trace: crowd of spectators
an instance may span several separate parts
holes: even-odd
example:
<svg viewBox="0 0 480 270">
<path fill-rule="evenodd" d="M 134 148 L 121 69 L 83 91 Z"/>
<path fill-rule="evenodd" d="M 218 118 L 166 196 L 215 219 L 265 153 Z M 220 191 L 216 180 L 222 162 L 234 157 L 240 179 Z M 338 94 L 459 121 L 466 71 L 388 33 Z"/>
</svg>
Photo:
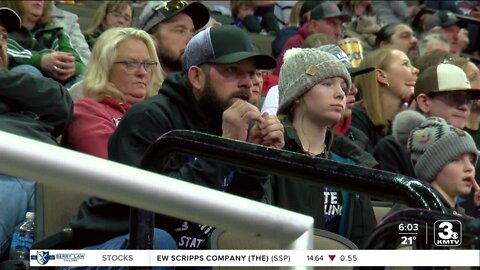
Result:
<svg viewBox="0 0 480 270">
<path fill-rule="evenodd" d="M 475 177 L 480 141 L 480 72 L 478 66 L 480 3 L 476 1 L 373 1 L 361 0 L 324 1 L 251 1 L 231 0 L 226 6 L 210 1 L 104 1 L 92 16 L 91 24 L 81 33 L 77 15 L 54 6 L 58 1 L 1 1 L 0 6 L 0 130 L 12 133 L 136 167 L 147 149 L 161 134 L 178 129 L 199 131 L 222 137 L 300 153 L 312 157 L 379 169 L 421 179 L 434 188 L 446 206 L 455 214 L 480 217 L 480 179 Z M 373 230 L 376 224 L 370 197 L 325 186 L 300 184 L 285 177 L 225 166 L 211 160 L 180 154 L 171 157 L 164 174 L 186 181 L 313 216 L 316 228 L 328 230 L 351 239 L 360 247 Z M 71 223 L 76 247 L 94 249 L 120 249 L 128 247 L 128 206 L 90 197 L 81 206 Z M 5 256 L 14 227 L 33 206 L 35 180 L 0 174 L 0 200 L 12 203 L 0 215 L 0 253 Z M 155 248 L 170 249 L 205 249 L 212 228 L 208 226 L 156 215 Z M 272 55 L 261 53 L 250 35 L 270 36 Z M 215 16 L 230 16 L 232 25 L 224 25 L 214 20 Z M 398 204 L 393 211 L 406 207 Z M 140 15 L 134 11 L 144 7 Z"/>
</svg>

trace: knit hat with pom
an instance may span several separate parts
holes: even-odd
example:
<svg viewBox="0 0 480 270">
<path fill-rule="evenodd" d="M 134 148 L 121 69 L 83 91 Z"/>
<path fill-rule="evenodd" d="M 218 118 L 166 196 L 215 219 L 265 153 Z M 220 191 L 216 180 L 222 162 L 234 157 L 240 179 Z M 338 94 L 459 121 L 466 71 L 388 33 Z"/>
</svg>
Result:
<svg viewBox="0 0 480 270">
<path fill-rule="evenodd" d="M 475 155 L 475 164 L 478 159 L 478 151 L 475 143 L 473 139 L 468 133 L 449 124 L 443 118 L 437 117 L 431 117 L 427 118 L 416 111 L 408 110 L 397 114 L 392 125 L 393 136 L 402 144 L 406 142 L 414 168 L 416 176 L 423 180 L 430 182 L 433 181 L 436 176 L 446 165 L 459 156 L 465 153 L 471 153 Z"/>
<path fill-rule="evenodd" d="M 312 87 L 324 79 L 335 77 L 340 77 L 344 78 L 347 85 L 347 89 L 351 89 L 351 78 L 347 69 L 344 64 L 333 55 L 315 48 L 293 48 L 285 52 L 284 57 L 284 62 L 281 68 L 279 76 L 279 103 L 278 114 L 285 114 L 293 102 L 308 91 Z"/>
</svg>

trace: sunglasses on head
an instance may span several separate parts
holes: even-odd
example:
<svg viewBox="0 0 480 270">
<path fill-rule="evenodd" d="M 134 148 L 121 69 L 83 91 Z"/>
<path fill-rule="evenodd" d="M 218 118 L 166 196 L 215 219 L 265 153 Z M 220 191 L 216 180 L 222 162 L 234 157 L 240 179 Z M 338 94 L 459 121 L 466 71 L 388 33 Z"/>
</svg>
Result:
<svg viewBox="0 0 480 270">
<path fill-rule="evenodd" d="M 170 0 L 172 1 L 167 1 L 162 4 L 156 6 L 152 8 L 152 13 L 150 17 L 146 20 L 145 21 L 144 26 L 154 17 L 156 16 L 159 11 L 163 9 L 164 10 L 168 12 L 179 10 L 189 4 L 185 1 L 181 0 Z"/>
</svg>

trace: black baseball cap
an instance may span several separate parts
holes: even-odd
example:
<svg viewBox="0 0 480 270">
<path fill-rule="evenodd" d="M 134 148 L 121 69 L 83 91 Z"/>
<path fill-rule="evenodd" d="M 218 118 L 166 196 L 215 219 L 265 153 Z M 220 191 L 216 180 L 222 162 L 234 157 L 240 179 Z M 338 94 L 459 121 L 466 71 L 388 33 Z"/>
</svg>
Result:
<svg viewBox="0 0 480 270">
<path fill-rule="evenodd" d="M 192 20 L 194 25 L 195 31 L 201 28 L 208 23 L 210 17 L 209 12 L 206 6 L 199 2 L 188 3 L 182 0 L 171 0 L 155 6 L 143 16 L 139 23 L 139 28 L 149 33 L 154 27 L 160 23 L 169 19 L 181 13 L 186 13 Z"/>
<path fill-rule="evenodd" d="M 335 2 L 328 1 L 324 1 L 317 5 L 312 9 L 311 14 L 311 19 L 314 20 L 327 19 L 332 18 L 339 17 L 344 21 L 349 21 L 353 18 L 347 13 L 342 12 L 338 6 Z"/>
<path fill-rule="evenodd" d="M 434 14 L 429 17 L 425 23 L 425 31 L 426 31 L 430 30 L 436 26 L 439 26 L 443 28 L 446 28 L 452 25 L 456 24 L 460 25 L 458 26 L 462 28 L 464 23 L 459 20 L 455 14 L 449 11 L 445 10 L 441 10 L 434 13 Z"/>
<path fill-rule="evenodd" d="M 4 26 L 8 32 L 19 30 L 21 26 L 21 20 L 17 13 L 13 10 L 9 8 L 5 7 L 0 7 L 0 21 Z"/>
<path fill-rule="evenodd" d="M 237 26 L 229 25 L 222 25 L 205 29 L 198 33 L 190 40 L 185 49 L 183 56 L 183 70 L 186 70 L 192 66 L 198 66 L 205 63 L 212 63 L 227 64 L 234 63 L 251 58 L 255 59 L 257 69 L 273 69 L 276 65 L 276 60 L 269 55 L 258 53 L 247 34 Z"/>
</svg>

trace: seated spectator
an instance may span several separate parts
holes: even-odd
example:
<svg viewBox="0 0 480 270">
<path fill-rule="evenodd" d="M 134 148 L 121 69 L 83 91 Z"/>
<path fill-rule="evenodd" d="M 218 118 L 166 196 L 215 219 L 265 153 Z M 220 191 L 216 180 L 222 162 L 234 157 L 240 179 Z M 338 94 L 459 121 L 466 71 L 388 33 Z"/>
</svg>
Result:
<svg viewBox="0 0 480 270">
<path fill-rule="evenodd" d="M 52 24 L 52 19 L 50 15 L 51 5 L 42 1 L 5 1 L 5 4 L 21 15 L 22 21 L 22 27 L 18 30 L 9 33 L 8 50 L 9 55 L 13 60 L 9 66 L 13 71 L 20 72 L 26 72 L 32 75 L 50 77 L 61 83 L 67 87 L 75 83 L 83 72 L 85 67 L 78 53 L 71 45 L 71 41 L 68 35 L 64 32 L 63 28 Z"/>
<path fill-rule="evenodd" d="M 66 128 L 72 117 L 73 103 L 67 91 L 57 82 L 48 78 L 39 78 L 23 73 L 8 71 L 7 42 L 8 33 L 18 31 L 21 26 L 20 17 L 11 9 L 0 6 L 0 79 L 1 83 L 0 88 L 0 130 L 42 142 L 56 145 L 56 139 Z M 7 254 L 14 229 L 19 223 L 23 222 L 26 212 L 34 210 L 35 194 L 35 182 L 0 173 L 0 196 L 3 211 L 0 211 L 0 259 Z"/>
<path fill-rule="evenodd" d="M 98 8 L 94 15 L 91 23 L 88 29 L 84 33 L 85 38 L 91 50 L 92 50 L 97 38 L 105 31 L 111 28 L 118 27 L 132 27 L 134 15 L 132 7 L 130 5 L 130 1 L 118 0 L 114 0 L 112 1 L 106 1 L 101 5 Z"/>
<path fill-rule="evenodd" d="M 420 113 L 413 111 L 405 111 L 396 116 L 395 122 L 398 122 L 398 133 L 402 134 L 406 143 L 411 160 L 414 167 L 414 171 L 418 178 L 429 183 L 437 193 L 450 213 L 458 215 L 465 215 L 465 211 L 457 203 L 457 198 L 462 195 L 466 195 L 470 193 L 473 188 L 474 192 L 473 203 L 477 208 L 475 217 L 480 217 L 480 190 L 475 180 L 475 168 L 478 158 L 478 151 L 472 137 L 466 132 L 446 122 L 443 118 L 437 117 L 432 117 L 426 118 Z M 396 204 L 391 211 L 392 213 L 407 207 L 403 205 Z"/>
<path fill-rule="evenodd" d="M 342 10 L 352 16 L 352 20 L 344 27 L 346 31 L 345 36 L 348 37 L 356 38 L 361 41 L 362 46 L 366 51 L 370 51 L 375 45 L 375 36 L 381 27 L 373 8 L 372 1 L 370 0 L 341 0 L 340 5 Z"/>
<path fill-rule="evenodd" d="M 278 84 L 278 79 L 277 83 L 271 86 L 268 90 L 263 104 L 261 110 L 262 113 L 266 112 L 271 115 L 277 115 L 279 103 Z M 335 44 L 335 40 L 326 34 L 317 33 L 311 35 L 305 39 L 304 43 L 302 44 L 302 48 L 316 48 L 328 44 Z"/>
<path fill-rule="evenodd" d="M 372 1 L 373 7 L 377 13 L 382 24 L 403 23 L 407 22 L 408 18 L 414 18 L 418 12 L 424 8 L 424 5 L 417 5 L 407 6 L 406 1 L 400 0 L 394 1 Z"/>
<path fill-rule="evenodd" d="M 432 66 L 436 66 L 442 63 L 452 63 L 454 56 L 449 51 L 441 50 L 433 50 L 425 53 L 416 60 L 414 65 L 419 71 L 419 75 L 426 69 Z"/>
<path fill-rule="evenodd" d="M 477 149 L 480 149 L 480 131 L 479 127 L 480 119 L 480 99 L 472 101 L 470 112 L 464 130 L 470 134 L 474 140 L 477 146 Z M 462 57 L 457 57 L 453 59 L 453 64 L 461 68 L 465 73 L 471 85 L 472 89 L 480 89 L 480 73 L 479 69 L 470 59 Z M 474 193 L 472 189 L 472 192 L 467 196 L 459 196 L 458 201 L 459 205 L 464 208 L 467 214 L 473 216 L 476 209 L 475 205 L 473 203 L 473 197 Z M 480 162 L 475 167 L 476 171 L 480 171 Z M 475 177 L 477 183 L 480 183 L 479 175 Z"/>
<path fill-rule="evenodd" d="M 351 77 L 352 77 L 373 71 L 373 67 L 365 68 L 354 68 L 346 55 L 338 45 L 331 44 L 325 43 L 327 44 L 317 47 L 318 50 L 330 53 L 339 59 L 346 67 Z M 335 125 L 335 130 L 342 136 L 352 131 L 351 125 L 350 127 L 352 110 L 356 100 L 356 94 L 359 92 L 352 81 L 352 86 L 346 98 L 346 106 L 342 120 Z M 279 101 L 278 84 L 269 90 L 262 107 L 262 113 L 266 112 L 272 115 L 277 115 Z M 359 144 L 364 149 L 364 143 L 366 139 L 359 140 L 359 136 L 361 136 L 360 132 L 353 131 L 356 135 L 354 136 Z M 315 35 L 308 38 L 304 44 L 304 48 L 308 48 L 307 45 L 310 44 L 308 40 Z M 317 45 L 320 43 L 312 43 Z"/>
<path fill-rule="evenodd" d="M 418 41 L 415 33 L 409 25 L 402 23 L 392 23 L 384 26 L 377 32 L 376 36 L 375 47 L 377 48 L 381 48 L 384 46 L 393 46 L 401 50 L 413 61 L 417 58 L 419 54 L 418 47 Z"/>
<path fill-rule="evenodd" d="M 274 14 L 270 11 L 263 12 L 262 17 L 256 17 L 255 12 L 258 3 L 263 1 L 254 1 L 234 0 L 230 0 L 233 20 L 232 24 L 242 28 L 243 26 L 248 32 L 260 33 L 262 30 L 266 33 L 276 35 L 280 30 Z"/>
<path fill-rule="evenodd" d="M 353 19 L 360 17 L 376 16 L 375 15 L 375 14 L 371 0 L 341 0 L 340 3 L 341 10 L 349 14 L 352 18 Z"/>
<path fill-rule="evenodd" d="M 288 49 L 301 47 L 305 39 L 310 35 L 314 33 L 322 33 L 330 36 L 337 41 L 342 38 L 343 32 L 343 23 L 351 20 L 350 16 L 339 9 L 338 5 L 330 1 L 324 1 L 317 4 L 309 13 L 308 17 L 303 25 L 299 30 L 298 34 L 289 38 L 283 47 L 281 52 L 277 59 L 278 66 L 272 72 L 273 74 L 278 75 L 283 61 L 283 53 Z"/>
<path fill-rule="evenodd" d="M 372 151 L 375 146 L 381 138 L 391 133 L 390 123 L 398 112 L 404 108 L 412 101 L 414 88 L 417 78 L 418 70 L 411 63 L 407 55 L 403 51 L 393 48 L 388 47 L 376 50 L 367 55 L 363 60 L 360 67 L 375 67 L 375 72 L 364 74 L 355 78 L 355 83 L 361 95 L 361 100 L 353 107 L 352 120 L 351 125 L 356 128 L 368 138 L 366 146 L 368 151 Z"/>
<path fill-rule="evenodd" d="M 465 16 L 467 16 L 473 19 L 480 19 L 480 2 L 477 0 L 440 1 L 430 0 L 425 3 L 426 7 L 435 10 L 440 10 L 449 11 L 455 14 L 459 14 Z M 465 28 L 463 28 L 466 32 L 468 36 L 466 38 L 471 42 L 467 49 L 462 51 L 469 53 L 469 54 L 480 53 L 479 49 L 480 47 L 480 28 L 479 24 L 475 22 L 471 22 L 466 20 Z"/>
<path fill-rule="evenodd" d="M 81 58 L 82 62 L 86 65 L 89 61 L 91 52 L 83 34 L 81 31 L 80 26 L 78 22 L 78 16 L 75 14 L 65 10 L 59 8 L 55 6 L 54 2 L 58 4 L 58 0 L 52 2 L 52 12 L 51 14 L 54 24 L 62 27 L 71 40 L 71 44 L 73 48 L 77 51 Z"/>
<path fill-rule="evenodd" d="M 454 55 L 459 56 L 463 49 L 465 49 L 468 44 L 468 31 L 466 36 L 461 34 L 465 32 L 460 32 L 464 25 L 464 22 L 458 20 L 454 13 L 447 11 L 437 11 L 425 21 L 425 32 L 442 34 L 448 41 L 450 45 L 450 50 Z"/>
<path fill-rule="evenodd" d="M 347 68 L 334 55 L 315 49 L 305 49 L 296 48 L 286 51 L 284 64 L 280 70 L 279 99 L 279 105 L 278 114 L 285 127 L 285 149 L 315 157 L 326 158 L 349 164 L 355 164 L 354 160 L 331 151 L 333 136 L 329 128 L 341 120 L 346 106 L 346 96 L 351 88 L 351 80 Z M 368 237 L 375 225 L 375 220 L 373 210 L 370 204 L 370 199 L 363 200 L 360 196 L 339 191 L 332 188 L 299 183 L 279 176 L 272 180 L 272 200 L 274 205 L 314 217 L 314 227 L 327 230 L 349 238 L 359 245 Z"/>
<path fill-rule="evenodd" d="M 249 102 L 250 103 L 258 107 L 259 107 L 261 99 L 262 94 L 263 82 L 263 73 L 261 70 L 257 70 L 252 78 L 251 96 Z"/>
<path fill-rule="evenodd" d="M 182 57 L 187 44 L 195 32 L 204 27 L 208 22 L 210 16 L 208 10 L 202 3 L 196 2 L 188 3 L 184 1 L 169 1 L 152 7 L 149 5 L 146 6 L 147 11 L 140 21 L 139 28 L 149 33 L 153 38 L 156 45 L 157 53 L 162 68 L 166 74 L 182 71 Z"/>
<path fill-rule="evenodd" d="M 419 43 L 419 52 L 420 56 L 421 56 L 431 51 L 438 50 L 440 50 L 450 52 L 451 49 L 448 41 L 443 35 L 435 33 L 431 33 L 426 35 L 422 37 Z"/>
<path fill-rule="evenodd" d="M 415 85 L 415 92 L 414 90 L 416 110 L 426 117 L 434 116 L 443 118 L 454 127 L 461 129 L 465 127 L 470 110 L 472 99 L 480 98 L 480 91 L 471 91 L 471 87 L 465 74 L 462 69 L 450 64 L 441 64 L 439 65 L 433 65 L 425 69 L 419 76 Z M 417 176 L 411 163 L 406 146 L 405 136 L 409 133 L 403 133 L 404 137 L 401 137 L 402 133 L 400 133 L 398 123 L 394 119 L 393 128 L 393 136 L 388 136 L 382 139 L 376 146 L 374 150 L 374 156 L 380 164 L 381 169 L 413 177 Z M 442 85 L 441 77 L 451 82 L 447 85 Z"/>
<path fill-rule="evenodd" d="M 88 65 L 82 85 L 85 98 L 75 101 L 74 118 L 68 129 L 67 135 L 63 136 L 64 144 L 73 149 L 107 159 L 108 155 L 108 140 L 123 116 L 130 107 L 138 102 L 156 94 L 163 80 L 163 74 L 159 65 L 154 43 L 146 32 L 132 28 L 113 28 L 104 32 L 97 40 L 92 55 L 92 60 Z"/>
<path fill-rule="evenodd" d="M 227 25 L 209 28 L 200 32 L 191 39 L 185 50 L 184 61 L 184 72 L 170 74 L 164 82 L 158 94 L 137 104 L 127 111 L 109 141 L 108 153 L 109 159 L 132 166 L 138 167 L 147 148 L 156 141 L 158 137 L 171 130 L 193 130 L 233 139 L 279 148 L 283 148 L 283 127 L 276 117 L 262 116 L 256 107 L 248 102 L 251 96 L 252 76 L 257 69 L 272 69 L 275 65 L 275 60 L 269 56 L 256 53 L 246 33 L 237 27 Z M 260 201 L 264 199 L 268 176 L 261 173 L 254 173 L 248 170 L 234 169 L 217 161 L 180 154 L 172 155 L 167 167 L 162 173 L 169 176 L 213 189 L 227 192 Z M 82 204 L 78 215 L 71 223 L 78 242 L 81 246 L 98 245 L 106 245 L 111 238 L 128 233 L 129 207 L 96 198 L 92 198 Z M 155 227 L 163 229 L 173 236 L 179 249 L 205 249 L 212 227 L 202 225 L 157 214 Z M 256 122 L 250 130 L 249 122 Z M 186 237 L 193 240 L 188 242 L 184 241 Z"/>
<path fill-rule="evenodd" d="M 269 33 L 275 35 L 279 33 L 280 29 L 280 25 L 274 13 L 275 6 L 278 0 L 254 0 L 253 2 L 255 6 L 255 10 L 254 14 L 257 18 L 261 18 L 261 23 L 263 28 Z"/>
<path fill-rule="evenodd" d="M 300 33 L 303 33 L 295 40 L 294 47 L 300 47 L 302 43 L 305 38 L 307 32 L 304 31 L 308 30 L 305 28 L 300 32 L 299 29 L 307 25 L 305 24 L 310 18 L 310 11 L 319 3 L 315 1 L 310 1 L 298 0 L 294 6 L 290 15 L 289 23 L 288 27 L 282 28 L 275 38 L 272 43 L 272 53 L 273 57 L 277 58 L 282 51 L 282 49 L 285 44 L 290 37 L 295 36 Z"/>
</svg>

